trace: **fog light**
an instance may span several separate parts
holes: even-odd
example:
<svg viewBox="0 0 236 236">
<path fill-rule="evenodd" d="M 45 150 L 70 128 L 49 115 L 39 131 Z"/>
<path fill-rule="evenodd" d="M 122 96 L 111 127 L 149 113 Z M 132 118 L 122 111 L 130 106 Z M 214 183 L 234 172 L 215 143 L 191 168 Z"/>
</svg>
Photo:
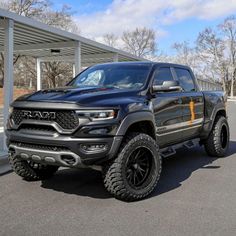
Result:
<svg viewBox="0 0 236 236">
<path fill-rule="evenodd" d="M 104 128 L 100 129 L 94 129 L 89 131 L 88 133 L 91 134 L 107 134 L 109 132 L 107 128 Z"/>
<path fill-rule="evenodd" d="M 107 149 L 107 145 L 105 144 L 81 144 L 81 147 L 83 151 L 88 152 L 96 152 L 105 151 Z"/>
</svg>

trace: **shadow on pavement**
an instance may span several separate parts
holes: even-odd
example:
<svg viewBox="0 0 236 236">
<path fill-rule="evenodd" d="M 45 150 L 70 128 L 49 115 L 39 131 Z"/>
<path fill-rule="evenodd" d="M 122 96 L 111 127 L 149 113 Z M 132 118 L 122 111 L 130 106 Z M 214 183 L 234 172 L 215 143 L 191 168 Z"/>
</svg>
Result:
<svg viewBox="0 0 236 236">
<path fill-rule="evenodd" d="M 221 167 L 217 165 L 213 165 L 216 158 L 208 157 L 202 147 L 198 147 L 190 150 L 179 150 L 174 156 L 163 161 L 163 166 L 161 178 L 158 184 L 151 197 L 153 197 L 180 187 L 183 182 L 190 177 L 193 172 L 202 168 L 207 170 L 205 171 L 211 171 L 211 169 L 216 169 Z M 81 196 L 88 196 L 94 198 L 98 198 L 103 199 L 111 197 L 104 188 L 101 174 L 100 172 L 88 169 L 72 170 L 74 169 L 64 169 L 59 171 L 58 171 L 56 175 L 52 178 L 48 180 L 43 180 L 41 186 L 44 188 L 51 189 L 69 194 L 73 194 Z M 230 147 L 229 152 L 226 158 L 236 153 L 236 141 L 230 141 Z"/>
<path fill-rule="evenodd" d="M 0 169 L 0 176 L 6 175 L 12 173 L 13 172 L 12 169 L 6 169 L 8 170 L 6 170 L 1 171 Z"/>
<path fill-rule="evenodd" d="M 56 175 L 52 178 L 47 180 L 43 180 L 41 186 L 41 187 L 70 194 L 73 194 L 81 196 L 87 196 L 89 197 L 103 199 L 112 197 L 106 191 L 104 188 L 103 183 L 101 172 L 89 169 L 63 169 L 58 171 Z"/>
<path fill-rule="evenodd" d="M 204 147 L 198 147 L 190 150 L 183 149 L 179 150 L 176 155 L 169 159 L 163 161 L 162 175 L 159 182 L 157 187 L 152 194 L 152 197 L 172 190 L 177 188 L 181 186 L 184 181 L 190 177 L 193 172 L 199 169 L 205 169 L 211 171 L 211 169 L 217 169 L 222 166 L 214 165 L 214 161 L 218 158 L 210 157 L 205 153 Z M 230 141 L 229 150 L 227 156 L 222 158 L 232 157 L 232 155 L 236 153 L 236 141 Z"/>
</svg>

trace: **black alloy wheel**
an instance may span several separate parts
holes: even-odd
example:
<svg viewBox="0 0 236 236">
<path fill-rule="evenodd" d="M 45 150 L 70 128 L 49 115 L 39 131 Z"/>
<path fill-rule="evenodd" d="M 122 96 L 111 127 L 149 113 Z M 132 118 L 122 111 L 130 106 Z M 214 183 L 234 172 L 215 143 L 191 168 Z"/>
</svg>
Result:
<svg viewBox="0 0 236 236">
<path fill-rule="evenodd" d="M 135 188 L 140 188 L 145 181 L 146 181 L 149 176 L 151 167 L 152 167 L 152 153 L 145 147 L 139 147 L 132 153 L 131 154 L 127 160 L 126 175 L 127 180 L 129 184 L 130 185 Z"/>
</svg>

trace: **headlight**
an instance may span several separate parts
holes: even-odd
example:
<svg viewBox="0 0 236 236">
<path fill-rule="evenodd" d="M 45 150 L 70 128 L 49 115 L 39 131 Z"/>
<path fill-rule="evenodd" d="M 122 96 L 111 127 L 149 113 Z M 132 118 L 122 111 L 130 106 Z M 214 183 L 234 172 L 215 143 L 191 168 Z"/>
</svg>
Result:
<svg viewBox="0 0 236 236">
<path fill-rule="evenodd" d="M 114 119 L 116 115 L 116 112 L 113 110 L 79 110 L 81 111 L 76 111 L 76 114 L 80 117 L 86 117 L 91 119 L 95 121 L 99 120 L 103 120 Z"/>
</svg>

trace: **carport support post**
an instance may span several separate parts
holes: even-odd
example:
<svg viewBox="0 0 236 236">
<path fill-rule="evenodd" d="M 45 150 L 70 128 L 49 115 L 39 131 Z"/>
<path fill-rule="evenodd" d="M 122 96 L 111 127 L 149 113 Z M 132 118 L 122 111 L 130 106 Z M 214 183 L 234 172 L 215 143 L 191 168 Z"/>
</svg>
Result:
<svg viewBox="0 0 236 236">
<path fill-rule="evenodd" d="M 118 62 L 119 61 L 119 57 L 118 53 L 116 53 L 113 58 L 113 62 Z"/>
<path fill-rule="evenodd" d="M 42 88 L 41 73 L 41 62 L 40 58 L 37 58 L 36 61 L 36 65 L 37 79 L 37 90 L 41 90 Z"/>
<path fill-rule="evenodd" d="M 73 79 L 75 76 L 75 64 L 73 64 Z"/>
<path fill-rule="evenodd" d="M 5 25 L 4 46 L 4 106 L 3 110 L 4 124 L 4 129 L 6 129 L 6 127 L 9 111 L 10 103 L 12 102 L 13 98 L 13 90 L 14 86 L 13 73 L 13 53 L 14 43 L 13 39 L 14 21 L 10 19 L 6 19 L 5 21 Z M 3 151 L 7 151 L 6 141 L 4 137 L 3 144 Z"/>
<path fill-rule="evenodd" d="M 77 45 L 75 48 L 75 76 L 78 75 L 81 71 L 81 44 L 79 41 Z"/>
</svg>

